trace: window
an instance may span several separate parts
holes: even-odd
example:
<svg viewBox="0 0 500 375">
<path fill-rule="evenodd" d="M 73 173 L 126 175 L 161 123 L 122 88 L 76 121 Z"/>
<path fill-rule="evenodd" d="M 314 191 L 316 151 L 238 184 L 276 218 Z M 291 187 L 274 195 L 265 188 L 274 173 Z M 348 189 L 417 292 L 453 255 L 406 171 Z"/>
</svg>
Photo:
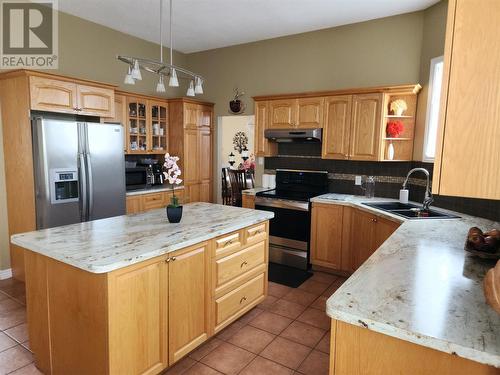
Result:
<svg viewBox="0 0 500 375">
<path fill-rule="evenodd" d="M 434 161 L 436 148 L 439 113 L 443 71 L 443 56 L 432 58 L 431 62 L 427 110 L 426 121 L 425 137 L 423 155 L 423 161 L 429 162 Z"/>
</svg>

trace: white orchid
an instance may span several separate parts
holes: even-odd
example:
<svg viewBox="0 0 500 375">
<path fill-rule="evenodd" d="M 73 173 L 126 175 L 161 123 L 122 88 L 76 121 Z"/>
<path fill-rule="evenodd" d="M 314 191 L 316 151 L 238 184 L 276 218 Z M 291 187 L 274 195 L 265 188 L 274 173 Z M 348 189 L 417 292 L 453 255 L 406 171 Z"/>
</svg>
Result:
<svg viewBox="0 0 500 375">
<path fill-rule="evenodd" d="M 181 171 L 177 163 L 179 161 L 179 157 L 175 156 L 170 156 L 170 154 L 166 152 L 165 156 L 164 169 L 163 173 L 166 179 L 172 186 L 173 195 L 171 200 L 174 207 L 178 206 L 178 199 L 175 195 L 174 185 L 178 185 L 183 181 L 178 177 L 181 175 Z"/>
</svg>

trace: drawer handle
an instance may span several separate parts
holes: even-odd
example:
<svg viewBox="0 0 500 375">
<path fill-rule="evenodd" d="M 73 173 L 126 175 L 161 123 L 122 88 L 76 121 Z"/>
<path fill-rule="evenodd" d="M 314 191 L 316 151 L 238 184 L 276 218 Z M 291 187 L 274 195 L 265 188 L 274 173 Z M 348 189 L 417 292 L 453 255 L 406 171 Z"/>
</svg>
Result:
<svg viewBox="0 0 500 375">
<path fill-rule="evenodd" d="M 257 230 L 255 230 L 253 236 L 254 234 L 254 236 L 259 234 L 264 232 L 262 231 L 264 230 L 259 229 Z"/>
<path fill-rule="evenodd" d="M 171 260 L 171 261 L 175 261 L 176 259 L 176 257 L 172 257 Z"/>
<path fill-rule="evenodd" d="M 240 299 L 240 304 L 247 300 L 247 299 L 245 296 Z"/>
<path fill-rule="evenodd" d="M 241 263 L 240 268 L 242 268 L 247 265 L 248 265 L 247 261 L 245 261 Z"/>
<path fill-rule="evenodd" d="M 224 247 L 231 245 L 233 243 L 233 239 L 229 239 L 231 240 L 226 241 L 223 246 Z"/>
</svg>

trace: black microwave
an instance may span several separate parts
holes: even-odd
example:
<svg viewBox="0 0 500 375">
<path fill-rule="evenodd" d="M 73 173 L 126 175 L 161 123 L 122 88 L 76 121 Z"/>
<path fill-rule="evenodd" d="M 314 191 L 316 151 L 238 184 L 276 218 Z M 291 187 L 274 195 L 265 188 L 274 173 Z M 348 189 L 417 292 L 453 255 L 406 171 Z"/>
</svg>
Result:
<svg viewBox="0 0 500 375">
<path fill-rule="evenodd" d="M 135 190 L 147 188 L 149 179 L 148 178 L 148 171 L 146 166 L 137 166 L 139 167 L 126 168 L 125 172 L 126 180 L 126 190 Z"/>
</svg>

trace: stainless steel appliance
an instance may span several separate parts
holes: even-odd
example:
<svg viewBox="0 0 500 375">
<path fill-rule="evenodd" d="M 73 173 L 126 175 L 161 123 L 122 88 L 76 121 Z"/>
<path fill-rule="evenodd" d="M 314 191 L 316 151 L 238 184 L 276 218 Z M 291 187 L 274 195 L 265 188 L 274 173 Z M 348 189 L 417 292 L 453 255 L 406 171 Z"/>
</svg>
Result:
<svg viewBox="0 0 500 375">
<path fill-rule="evenodd" d="M 279 143 L 300 142 L 322 142 L 322 129 L 318 128 L 316 129 L 306 129 L 302 130 L 292 129 L 269 129 L 265 130 L 264 134 L 265 138 Z"/>
<path fill-rule="evenodd" d="M 146 166 L 138 166 L 134 167 L 125 168 L 126 184 L 126 191 L 133 190 L 137 190 L 144 189 L 148 187 L 148 182 L 150 182 L 150 176 Z"/>
<path fill-rule="evenodd" d="M 154 163 L 151 167 L 152 173 L 152 185 L 162 185 L 164 182 L 164 177 L 162 167 L 163 166 L 159 163 L 155 164 Z"/>
<path fill-rule="evenodd" d="M 276 174 L 276 189 L 256 193 L 255 208 L 274 212 L 275 216 L 270 222 L 270 239 L 269 258 L 270 262 L 281 264 L 305 270 L 309 268 L 309 248 L 311 213 L 310 198 L 328 192 L 328 173 L 324 171 L 304 171 L 277 169 Z"/>
<path fill-rule="evenodd" d="M 106 124 L 76 121 L 59 118 L 53 118 L 36 115 L 32 119 L 36 212 L 37 229 L 41 229 L 125 214 L 125 182 L 123 146 L 123 127 L 119 124 Z"/>
</svg>

